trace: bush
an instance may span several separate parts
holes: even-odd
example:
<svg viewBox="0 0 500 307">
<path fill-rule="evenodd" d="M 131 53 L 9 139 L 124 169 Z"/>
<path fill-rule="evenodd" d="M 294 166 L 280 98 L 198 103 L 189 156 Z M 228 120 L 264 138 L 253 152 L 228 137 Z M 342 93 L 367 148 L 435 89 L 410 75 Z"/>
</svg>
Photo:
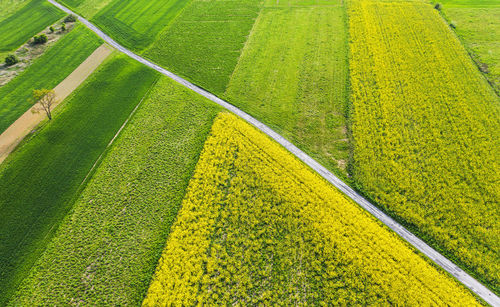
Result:
<svg viewBox="0 0 500 307">
<path fill-rule="evenodd" d="M 53 26 L 50 26 L 49 29 L 50 33 L 53 33 L 55 30 Z"/>
<path fill-rule="evenodd" d="M 437 10 L 440 11 L 442 7 L 443 6 L 439 3 L 438 3 L 433 7 Z"/>
<path fill-rule="evenodd" d="M 19 62 L 19 59 L 13 54 L 8 55 L 5 59 L 5 65 L 7 66 L 11 66 Z"/>
<path fill-rule="evenodd" d="M 48 39 L 46 35 L 44 34 L 42 34 L 38 36 L 34 36 L 33 40 L 34 42 L 34 44 L 42 44 L 46 43 Z"/>
<path fill-rule="evenodd" d="M 63 33 L 66 29 L 66 24 L 63 22 L 61 26 L 61 30 Z"/>
<path fill-rule="evenodd" d="M 71 22 L 75 22 L 77 20 L 76 16 L 72 15 L 68 15 L 64 20 L 65 23 Z"/>
</svg>

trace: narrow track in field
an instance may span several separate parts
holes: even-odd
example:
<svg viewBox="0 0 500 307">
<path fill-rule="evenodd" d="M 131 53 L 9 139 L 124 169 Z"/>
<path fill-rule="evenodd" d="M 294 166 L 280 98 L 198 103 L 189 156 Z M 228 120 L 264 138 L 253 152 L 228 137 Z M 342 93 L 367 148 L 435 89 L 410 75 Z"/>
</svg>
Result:
<svg viewBox="0 0 500 307">
<path fill-rule="evenodd" d="M 283 137 L 267 126 L 243 111 L 203 89 L 140 56 L 122 46 L 87 20 L 54 0 L 47 0 L 52 4 L 67 13 L 75 15 L 84 24 L 110 45 L 132 58 L 157 71 L 230 111 L 248 122 L 283 146 L 300 160 L 310 167 L 329 182 L 384 224 L 443 269 L 453 276 L 473 292 L 489 304 L 493 306 L 500 306 L 500 298 L 486 287 L 448 259 L 416 236 L 372 204 L 320 164 L 304 152 Z"/>
</svg>

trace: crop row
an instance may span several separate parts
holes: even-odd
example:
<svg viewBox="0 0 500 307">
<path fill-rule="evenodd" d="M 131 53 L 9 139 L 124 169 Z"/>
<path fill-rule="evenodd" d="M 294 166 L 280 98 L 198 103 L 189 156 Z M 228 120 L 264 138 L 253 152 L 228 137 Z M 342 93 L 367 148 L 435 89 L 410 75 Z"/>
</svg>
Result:
<svg viewBox="0 0 500 307">
<path fill-rule="evenodd" d="M 350 67 L 352 95 L 353 175 L 363 190 L 385 208 L 442 250 L 451 258 L 468 267 L 474 274 L 498 291 L 500 282 L 500 264 L 497 259 L 500 252 L 500 202 L 500 167 L 498 151 L 500 144 L 500 101 L 478 70 L 454 34 L 431 5 L 417 2 L 399 2 L 385 3 L 367 0 L 353 0 L 349 5 L 350 43 Z"/>
<path fill-rule="evenodd" d="M 383 227 L 374 219 L 278 145 L 240 119 L 227 113 L 220 113 L 206 142 L 188 189 L 143 305 L 147 306 L 211 304 L 281 304 L 285 305 L 320 304 L 378 304 L 415 305 L 444 304 L 469 306 L 477 304 L 474 297 L 452 279 L 432 266 L 393 233 Z"/>
</svg>

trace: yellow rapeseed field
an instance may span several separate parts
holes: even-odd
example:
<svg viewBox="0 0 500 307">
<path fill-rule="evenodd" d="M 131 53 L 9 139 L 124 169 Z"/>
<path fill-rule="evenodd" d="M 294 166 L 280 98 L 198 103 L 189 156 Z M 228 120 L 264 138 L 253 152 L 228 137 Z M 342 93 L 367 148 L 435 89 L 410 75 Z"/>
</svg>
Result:
<svg viewBox="0 0 500 307">
<path fill-rule="evenodd" d="M 202 152 L 186 195 L 143 304 L 147 306 L 165 305 L 226 304 L 273 304 L 292 305 L 319 304 L 326 305 L 355 303 L 359 304 L 440 305 L 472 306 L 478 304 L 474 297 L 454 280 L 432 266 L 395 235 L 281 147 L 257 130 L 233 115 L 221 113 L 216 120 Z"/>
<path fill-rule="evenodd" d="M 399 217 L 433 243 L 449 257 L 465 266 L 477 277 L 495 290 L 500 291 L 500 101 L 460 43 L 455 34 L 431 5 L 420 2 L 385 2 L 366 0 L 349 0 L 349 7 L 352 140 L 354 149 L 352 163 L 353 176 L 365 194 L 369 195 L 389 212 Z"/>
</svg>

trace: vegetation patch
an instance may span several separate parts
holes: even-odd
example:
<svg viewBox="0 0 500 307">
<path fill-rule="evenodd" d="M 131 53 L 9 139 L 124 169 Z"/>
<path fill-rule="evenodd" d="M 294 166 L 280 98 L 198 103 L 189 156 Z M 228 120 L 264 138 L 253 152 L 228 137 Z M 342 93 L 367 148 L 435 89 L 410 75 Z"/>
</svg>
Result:
<svg viewBox="0 0 500 307">
<path fill-rule="evenodd" d="M 287 9 L 265 8 L 261 13 L 247 42 L 224 95 L 227 100 L 275 129 L 292 142 L 321 162 L 324 166 L 345 176 L 350 146 L 346 131 L 348 66 L 347 61 L 347 37 L 345 8 L 339 7 L 306 7 Z"/>
<path fill-rule="evenodd" d="M 79 26 L 55 44 L 36 60 L 21 74 L 0 88 L 0 134 L 4 131 L 25 112 L 32 106 L 29 100 L 33 90 L 43 88 L 52 89 L 63 80 L 87 58 L 102 42 L 95 34 L 83 26 Z"/>
<path fill-rule="evenodd" d="M 132 1 L 114 0 L 98 13 L 92 20 L 109 35 L 125 46 L 135 51 L 140 51 L 146 48 L 154 41 L 156 37 L 184 7 L 190 1 L 186 0 L 140 0 Z"/>
<path fill-rule="evenodd" d="M 117 56 L 90 77 L 82 87 L 70 96 L 63 109 L 59 110 L 51 122 L 46 125 L 27 142 L 4 161 L 0 169 L 0 243 L 0 305 L 4 305 L 50 241 L 58 226 L 71 207 L 82 183 L 97 160 L 128 116 L 157 78 L 157 73 L 125 56 Z"/>
<path fill-rule="evenodd" d="M 384 3 L 366 0 L 350 1 L 350 66 L 353 110 L 352 115 L 352 130 L 354 146 L 353 161 L 353 175 L 363 191 L 389 212 L 420 233 L 424 238 L 497 292 L 500 284 L 500 237 L 500 188 L 500 160 L 497 150 L 500 146 L 500 100 L 478 70 L 453 32 L 430 4 L 418 3 Z"/>
<path fill-rule="evenodd" d="M 211 91 L 216 94 L 222 94 L 236 65 L 244 44 L 260 9 L 260 1 L 250 0 L 192 0 L 191 2 L 166 30 L 161 33 L 149 49 L 145 51 L 144 55 L 159 64 Z"/>
<path fill-rule="evenodd" d="M 144 302 L 144 306 L 175 305 L 276 305 L 429 305 L 433 304 L 471 306 L 478 305 L 474 297 L 454 280 L 433 267 L 391 231 L 380 225 L 375 219 L 269 138 L 233 115 L 222 113 L 217 119 L 206 142 L 184 200 Z"/>
<path fill-rule="evenodd" d="M 44 0 L 32 0 L 32 1 L 23 6 L 16 11 L 12 13 L 6 18 L 0 21 L 0 52 L 4 52 L 13 50 L 20 46 L 34 35 L 64 16 L 64 13 L 51 4 Z"/>
</svg>

